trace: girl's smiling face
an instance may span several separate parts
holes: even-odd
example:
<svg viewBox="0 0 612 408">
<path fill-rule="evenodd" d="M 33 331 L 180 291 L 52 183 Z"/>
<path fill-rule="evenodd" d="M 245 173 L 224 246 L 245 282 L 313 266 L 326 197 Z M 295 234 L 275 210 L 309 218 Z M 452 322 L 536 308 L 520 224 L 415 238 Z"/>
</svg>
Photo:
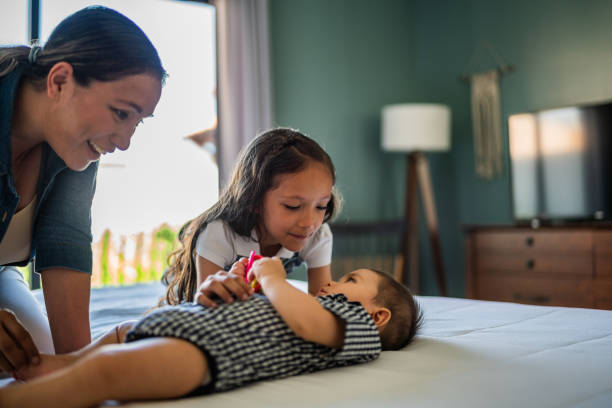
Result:
<svg viewBox="0 0 612 408">
<path fill-rule="evenodd" d="M 315 161 L 310 161 L 303 170 L 296 173 L 279 175 L 275 181 L 274 187 L 266 192 L 263 199 L 262 212 L 259 224 L 260 240 L 260 249 L 263 256 L 274 256 L 282 246 L 293 252 L 301 250 L 305 245 L 307 241 L 320 227 L 326 214 L 327 207 L 332 195 L 333 180 L 329 169 L 324 165 Z"/>
<path fill-rule="evenodd" d="M 124 151 L 129 147 L 130 141 L 136 127 L 145 117 L 151 116 L 160 98 L 161 92 L 161 81 L 154 76 L 147 74 L 137 74 L 123 77 L 117 80 L 107 82 L 93 81 L 87 86 L 79 86 L 71 76 L 63 85 L 63 89 L 56 98 L 53 108 L 48 117 L 45 133 L 47 142 L 70 169 L 78 171 L 85 169 L 90 162 L 98 160 L 102 154 L 111 153 L 117 148 Z"/>
</svg>

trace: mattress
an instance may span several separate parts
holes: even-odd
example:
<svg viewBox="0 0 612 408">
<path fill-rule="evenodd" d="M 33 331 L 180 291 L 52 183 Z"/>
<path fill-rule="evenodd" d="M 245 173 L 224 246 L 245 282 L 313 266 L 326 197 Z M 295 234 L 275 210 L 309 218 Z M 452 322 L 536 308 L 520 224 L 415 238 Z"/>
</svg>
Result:
<svg viewBox="0 0 612 408">
<path fill-rule="evenodd" d="M 134 403 L 121 405 L 132 408 L 165 407 L 169 408 L 224 407 L 244 405 L 251 407 L 424 407 L 612 407 L 612 311 L 571 308 L 535 306 L 508 303 L 437 297 L 417 297 L 426 317 L 424 327 L 414 343 L 399 351 L 386 351 L 374 362 L 278 380 L 257 383 L 240 389 L 212 395 L 166 401 Z M 152 305 L 163 292 L 162 285 L 155 283 L 119 288 L 93 289 L 91 312 L 93 337 L 97 337 L 120 321 L 136 318 Z M 295 285 L 303 288 L 303 283 L 293 281 Z"/>
</svg>

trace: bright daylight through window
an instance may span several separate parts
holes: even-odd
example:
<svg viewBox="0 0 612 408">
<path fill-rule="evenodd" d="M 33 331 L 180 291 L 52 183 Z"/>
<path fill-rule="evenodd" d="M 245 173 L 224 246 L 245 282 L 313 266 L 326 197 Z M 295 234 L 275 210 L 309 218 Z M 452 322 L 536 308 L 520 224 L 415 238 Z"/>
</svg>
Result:
<svg viewBox="0 0 612 408">
<path fill-rule="evenodd" d="M 107 6 L 125 14 L 139 25 L 157 48 L 163 64 L 169 74 L 153 118 L 146 118 L 134 133 L 129 150 L 123 152 L 119 151 L 101 158 L 92 213 L 93 242 L 94 250 L 92 285 L 122 284 L 159 279 L 166 266 L 166 258 L 175 243 L 176 233 L 182 224 L 200 213 L 214 203 L 218 196 L 218 174 L 214 153 L 214 135 L 216 130 L 215 9 L 211 5 L 167 0 L 122 0 L 108 1 L 98 0 L 94 3 Z M 67 15 L 93 3 L 83 0 L 41 0 L 41 40 L 43 44 L 53 28 Z"/>
</svg>

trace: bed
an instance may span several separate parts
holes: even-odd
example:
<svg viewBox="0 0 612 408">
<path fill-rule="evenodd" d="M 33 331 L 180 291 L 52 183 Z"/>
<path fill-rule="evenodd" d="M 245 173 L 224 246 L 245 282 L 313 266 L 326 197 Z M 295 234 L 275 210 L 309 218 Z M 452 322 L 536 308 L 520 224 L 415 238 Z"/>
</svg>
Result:
<svg viewBox="0 0 612 408">
<path fill-rule="evenodd" d="M 425 314 L 425 326 L 413 344 L 402 350 L 384 352 L 378 360 L 370 363 L 256 384 L 226 393 L 167 401 L 124 404 L 131 408 L 178 408 L 246 406 L 253 407 L 335 407 L 503 407 L 612 407 L 612 311 L 570 308 L 534 306 L 509 303 L 423 296 L 418 298 Z M 160 283 L 152 283 L 120 288 L 93 289 L 91 312 L 93 337 L 97 337 L 120 321 L 136 318 L 152 305 L 164 290 Z M 305 282 L 291 281 L 302 289 Z"/>
</svg>

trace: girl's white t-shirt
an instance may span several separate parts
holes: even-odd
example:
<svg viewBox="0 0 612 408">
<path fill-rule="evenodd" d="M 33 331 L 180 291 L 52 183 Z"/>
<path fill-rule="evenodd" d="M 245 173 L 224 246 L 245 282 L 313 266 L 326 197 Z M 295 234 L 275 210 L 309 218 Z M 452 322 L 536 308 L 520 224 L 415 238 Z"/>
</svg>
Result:
<svg viewBox="0 0 612 408">
<path fill-rule="evenodd" d="M 238 257 L 249 257 L 251 250 L 260 255 L 260 247 L 255 230 L 251 232 L 251 237 L 246 237 L 236 234 L 227 223 L 221 220 L 214 220 L 198 236 L 196 244 L 196 251 L 198 255 L 224 268 L 232 265 Z M 308 268 L 316 268 L 331 265 L 332 245 L 332 234 L 328 224 L 324 223 L 309 239 L 303 249 L 298 254 L 306 263 Z M 283 258 L 291 258 L 295 253 L 283 247 L 281 247 L 275 256 Z"/>
</svg>

